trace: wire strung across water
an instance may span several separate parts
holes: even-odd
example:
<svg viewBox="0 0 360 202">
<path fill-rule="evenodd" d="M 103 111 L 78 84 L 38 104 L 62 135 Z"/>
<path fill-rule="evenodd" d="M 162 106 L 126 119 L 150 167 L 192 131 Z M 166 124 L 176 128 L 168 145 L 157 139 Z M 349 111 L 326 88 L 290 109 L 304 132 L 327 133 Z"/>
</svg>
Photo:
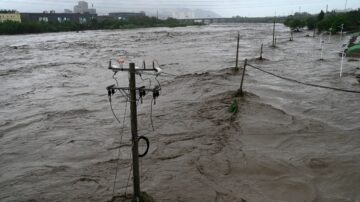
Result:
<svg viewBox="0 0 360 202">
<path fill-rule="evenodd" d="M 337 88 L 326 86 L 315 84 L 304 82 L 289 78 L 278 75 L 275 74 L 268 71 L 262 69 L 262 68 L 254 66 L 255 65 L 247 64 L 247 66 L 249 66 L 253 68 L 258 70 L 276 77 L 281 79 L 296 83 L 308 86 L 316 87 L 320 88 L 329 89 L 337 91 L 339 91 L 351 93 L 360 93 L 360 91 L 359 91 L 344 89 Z"/>
</svg>

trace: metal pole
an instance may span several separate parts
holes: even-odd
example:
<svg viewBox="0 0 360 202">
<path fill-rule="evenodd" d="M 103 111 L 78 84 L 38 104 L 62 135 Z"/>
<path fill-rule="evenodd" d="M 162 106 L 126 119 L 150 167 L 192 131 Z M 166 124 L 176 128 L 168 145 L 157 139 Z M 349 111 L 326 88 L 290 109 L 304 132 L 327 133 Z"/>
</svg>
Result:
<svg viewBox="0 0 360 202">
<path fill-rule="evenodd" d="M 274 18 L 273 29 L 273 42 L 272 46 L 275 47 L 275 20 Z"/>
<path fill-rule="evenodd" d="M 324 41 L 322 41 L 321 44 L 321 56 L 320 60 L 323 60 L 323 51 Z"/>
<path fill-rule="evenodd" d="M 237 44 L 236 57 L 236 62 L 235 69 L 238 70 L 238 57 L 239 47 L 240 33 L 238 32 L 237 40 Z"/>
<path fill-rule="evenodd" d="M 242 94 L 243 96 L 243 89 L 242 91 L 243 85 L 244 77 L 246 69 L 247 63 L 247 59 L 245 59 L 244 64 L 242 76 L 240 87 L 239 91 L 241 96 Z"/>
<path fill-rule="evenodd" d="M 140 200 L 140 185 L 139 170 L 139 166 L 138 145 L 137 124 L 137 116 L 136 95 L 136 90 L 135 69 L 135 63 L 130 63 L 129 66 L 129 72 L 130 76 L 129 80 L 130 98 L 131 120 L 132 145 L 133 170 L 133 182 L 134 196 L 133 201 L 135 202 L 139 202 Z"/>
<path fill-rule="evenodd" d="M 343 32 L 343 30 L 344 24 L 341 25 L 341 29 L 340 42 L 342 40 Z"/>
<path fill-rule="evenodd" d="M 345 12 L 347 8 L 347 0 L 345 2 Z"/>
<path fill-rule="evenodd" d="M 261 44 L 260 56 L 260 60 L 264 59 L 263 58 L 262 56 L 263 54 L 263 44 Z"/>
<path fill-rule="evenodd" d="M 341 62 L 340 73 L 340 77 L 342 77 L 343 65 L 345 53 L 345 49 L 343 49 Z"/>
</svg>

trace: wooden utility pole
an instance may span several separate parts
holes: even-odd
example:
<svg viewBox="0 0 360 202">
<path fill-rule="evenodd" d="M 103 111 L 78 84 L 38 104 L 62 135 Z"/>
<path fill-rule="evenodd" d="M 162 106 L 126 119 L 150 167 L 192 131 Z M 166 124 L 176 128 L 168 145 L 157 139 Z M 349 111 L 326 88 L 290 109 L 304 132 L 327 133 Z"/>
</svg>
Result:
<svg viewBox="0 0 360 202">
<path fill-rule="evenodd" d="M 260 54 L 260 58 L 258 59 L 262 60 L 263 59 L 262 54 L 263 56 L 263 44 L 261 44 Z"/>
<path fill-rule="evenodd" d="M 240 33 L 238 32 L 237 40 L 237 44 L 236 57 L 236 61 L 235 70 L 238 70 L 238 59 L 239 47 Z"/>
<path fill-rule="evenodd" d="M 243 89 L 242 91 L 243 85 L 244 77 L 246 69 L 247 63 L 247 59 L 245 59 L 244 64 L 243 70 L 242 77 L 240 85 L 240 87 L 239 91 L 240 95 L 243 95 Z"/>
<path fill-rule="evenodd" d="M 129 81 L 130 99 L 131 121 L 132 144 L 132 148 L 133 168 L 133 182 L 134 196 L 133 201 L 138 202 L 140 201 L 140 186 L 139 167 L 139 163 L 138 144 L 137 123 L 137 116 L 136 95 L 136 89 L 135 68 L 135 63 L 130 63 L 129 66 L 129 72 L 130 76 Z"/>
<path fill-rule="evenodd" d="M 272 46 L 275 47 L 275 20 L 274 18 L 273 29 L 273 41 Z"/>
</svg>

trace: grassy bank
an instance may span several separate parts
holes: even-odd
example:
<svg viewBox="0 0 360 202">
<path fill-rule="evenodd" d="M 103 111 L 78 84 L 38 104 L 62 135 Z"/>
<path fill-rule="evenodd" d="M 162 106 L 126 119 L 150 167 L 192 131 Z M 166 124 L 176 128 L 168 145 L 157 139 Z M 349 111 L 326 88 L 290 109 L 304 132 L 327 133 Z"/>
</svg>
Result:
<svg viewBox="0 0 360 202">
<path fill-rule="evenodd" d="M 0 24 L 0 35 L 24 34 L 37 33 L 56 32 L 89 30 L 118 29 L 145 28 L 148 27 L 178 27 L 194 25 L 202 25 L 198 23 L 189 22 L 185 22 L 170 18 L 166 20 L 159 20 L 153 17 L 143 16 L 145 17 L 132 17 L 126 20 L 105 20 L 101 21 L 93 20 L 88 23 L 82 24 L 71 22 L 64 22 L 60 23 L 56 22 L 19 22 L 7 21 Z"/>
</svg>

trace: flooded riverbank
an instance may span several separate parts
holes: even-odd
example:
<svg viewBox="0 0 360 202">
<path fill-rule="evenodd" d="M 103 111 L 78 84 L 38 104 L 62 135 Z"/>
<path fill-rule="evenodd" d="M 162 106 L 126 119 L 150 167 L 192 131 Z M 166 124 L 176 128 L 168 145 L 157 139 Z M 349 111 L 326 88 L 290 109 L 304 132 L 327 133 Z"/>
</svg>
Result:
<svg viewBox="0 0 360 202">
<path fill-rule="evenodd" d="M 293 42 L 288 41 L 290 35 L 288 29 L 281 25 L 277 26 L 278 48 L 270 48 L 272 35 L 270 24 L 238 24 L 180 28 L 159 28 L 113 31 L 90 31 L 78 33 L 64 33 L 0 37 L 0 94 L 0 135 L 0 199 L 4 201 L 105 201 L 111 199 L 121 127 L 111 114 L 105 87 L 113 83 L 112 74 L 107 68 L 109 58 L 122 58 L 140 65 L 143 60 L 150 61 L 157 59 L 166 73 L 177 75 L 160 77 L 163 91 L 153 108 L 154 131 L 152 131 L 149 116 L 151 98 L 146 98 L 139 108 L 139 134 L 148 136 L 152 142 L 149 154 L 141 160 L 142 174 L 142 188 L 160 201 L 283 201 L 358 201 L 360 197 L 355 187 L 359 187 L 359 128 L 360 114 L 359 95 L 304 86 L 279 79 L 250 68 L 245 78 L 244 88 L 247 93 L 245 98 L 234 98 L 232 93 L 239 88 L 241 72 L 235 73 L 227 68 L 234 66 L 237 30 L 241 34 L 239 59 L 248 58 L 250 63 L 277 74 L 308 82 L 345 89 L 360 90 L 356 75 L 359 70 L 360 61 L 345 59 L 343 77 L 339 78 L 340 60 L 338 55 L 342 42 L 335 36 L 327 43 L 323 61 L 319 61 L 320 55 L 319 38 L 305 37 L 306 33 L 296 33 Z M 127 118 L 123 144 L 121 148 L 120 163 L 116 193 L 124 193 L 130 166 L 130 144 L 129 118 Z M 123 116 L 125 104 L 117 96 L 114 100 L 114 108 L 119 117 Z M 227 110 L 233 99 L 238 99 L 240 112 L 234 117 Z M 118 73 L 119 86 L 128 86 L 127 74 Z M 264 43 L 264 61 L 253 60 L 260 55 L 260 43 Z"/>
</svg>

